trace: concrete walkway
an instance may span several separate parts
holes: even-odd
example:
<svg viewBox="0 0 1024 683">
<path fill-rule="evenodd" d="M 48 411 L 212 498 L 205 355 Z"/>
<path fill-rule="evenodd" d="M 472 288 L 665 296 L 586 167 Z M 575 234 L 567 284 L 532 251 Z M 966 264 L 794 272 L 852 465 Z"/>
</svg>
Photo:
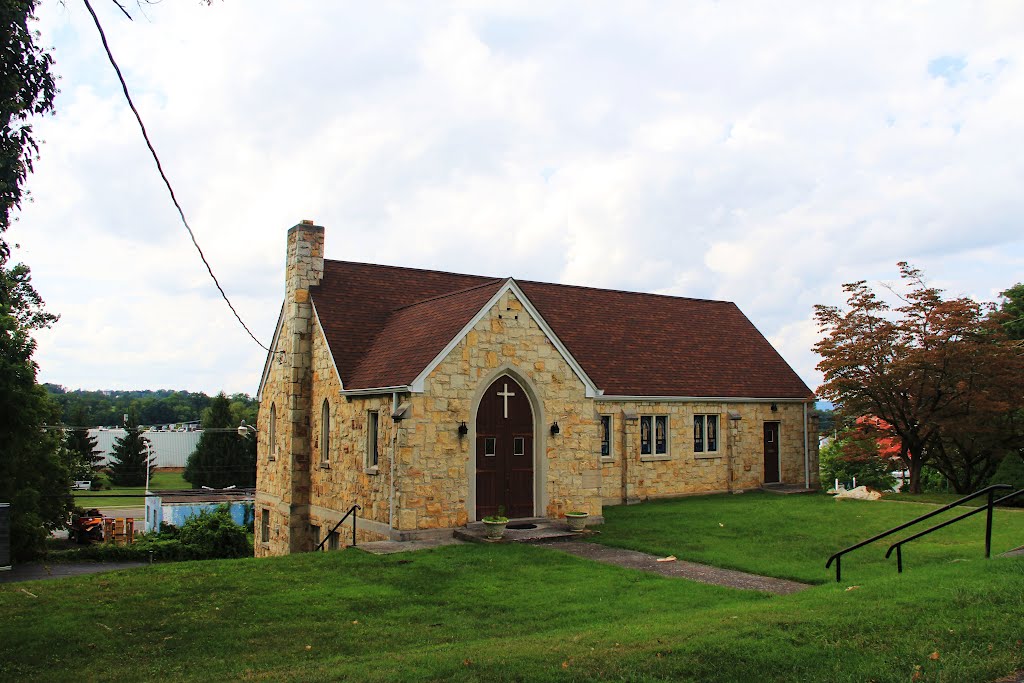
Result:
<svg viewBox="0 0 1024 683">
<path fill-rule="evenodd" d="M 679 560 L 658 563 L 656 556 L 645 553 L 578 541 L 559 542 L 544 545 L 548 548 L 590 560 L 653 573 L 670 578 L 681 578 L 716 585 L 745 590 L 763 591 L 781 595 L 796 593 L 811 586 L 793 581 L 763 576 Z"/>
</svg>

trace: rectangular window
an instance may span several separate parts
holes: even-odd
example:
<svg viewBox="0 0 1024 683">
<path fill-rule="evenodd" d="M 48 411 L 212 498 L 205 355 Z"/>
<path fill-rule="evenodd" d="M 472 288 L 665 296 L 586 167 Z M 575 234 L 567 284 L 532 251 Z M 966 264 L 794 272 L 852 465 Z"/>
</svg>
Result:
<svg viewBox="0 0 1024 683">
<path fill-rule="evenodd" d="M 611 432 L 612 416 L 608 415 L 601 415 L 601 448 L 600 455 L 603 457 L 611 457 Z"/>
<path fill-rule="evenodd" d="M 317 525 L 310 525 L 310 533 L 312 538 L 313 544 L 314 550 L 319 546 L 321 538 L 320 537 L 320 527 Z"/>
<path fill-rule="evenodd" d="M 719 438 L 718 434 L 719 420 L 719 415 L 694 415 L 694 453 L 713 452 L 719 451 Z"/>
<path fill-rule="evenodd" d="M 378 437 L 379 415 L 379 411 L 369 411 L 367 422 L 367 467 L 377 467 L 379 462 Z"/>
<path fill-rule="evenodd" d="M 516 436 L 518 437 L 514 437 L 514 445 L 513 456 L 525 456 L 525 438 L 521 436 Z"/>
<path fill-rule="evenodd" d="M 657 416 L 640 416 L 641 439 L 641 455 L 668 455 L 668 416 L 661 415 Z"/>
<path fill-rule="evenodd" d="M 327 544 L 327 548 L 329 551 L 336 550 L 340 549 L 340 537 L 338 532 L 335 531 L 330 533 L 328 539 Z"/>
<path fill-rule="evenodd" d="M 484 437 L 484 456 L 491 457 L 496 456 L 496 437 Z"/>
<path fill-rule="evenodd" d="M 270 537 L 270 511 L 264 508 L 261 512 L 261 542 L 265 543 L 269 543 Z"/>
</svg>

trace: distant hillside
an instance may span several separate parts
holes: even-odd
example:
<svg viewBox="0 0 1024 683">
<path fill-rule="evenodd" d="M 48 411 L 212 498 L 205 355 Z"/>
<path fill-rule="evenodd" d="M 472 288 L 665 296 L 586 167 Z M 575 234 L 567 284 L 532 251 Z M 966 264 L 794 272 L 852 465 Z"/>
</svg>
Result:
<svg viewBox="0 0 1024 683">
<path fill-rule="evenodd" d="M 141 425 L 158 425 L 200 421 L 212 398 L 205 393 L 180 390 L 69 390 L 62 386 L 53 384 L 44 384 L 45 388 L 56 402 L 61 406 L 63 423 L 71 425 L 92 427 L 103 426 L 121 426 L 125 414 L 135 411 Z M 251 423 L 255 423 L 257 408 L 256 400 L 246 394 L 230 395 L 232 415 Z M 77 412 L 82 410 L 82 417 L 76 419 Z"/>
</svg>

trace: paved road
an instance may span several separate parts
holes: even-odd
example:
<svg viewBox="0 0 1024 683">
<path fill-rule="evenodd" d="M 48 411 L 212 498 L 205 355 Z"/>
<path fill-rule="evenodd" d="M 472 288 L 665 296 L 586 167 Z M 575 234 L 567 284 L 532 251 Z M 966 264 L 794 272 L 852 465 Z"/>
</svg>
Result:
<svg viewBox="0 0 1024 683">
<path fill-rule="evenodd" d="M 100 508 L 101 513 L 106 517 L 123 518 L 131 517 L 140 520 L 145 520 L 145 507 L 132 507 L 130 508 Z"/>
<path fill-rule="evenodd" d="M 0 571 L 0 584 L 27 581 L 67 578 L 67 577 L 148 566 L 148 563 L 132 562 L 72 562 L 68 563 L 34 563 L 18 564 L 8 571 Z"/>
</svg>

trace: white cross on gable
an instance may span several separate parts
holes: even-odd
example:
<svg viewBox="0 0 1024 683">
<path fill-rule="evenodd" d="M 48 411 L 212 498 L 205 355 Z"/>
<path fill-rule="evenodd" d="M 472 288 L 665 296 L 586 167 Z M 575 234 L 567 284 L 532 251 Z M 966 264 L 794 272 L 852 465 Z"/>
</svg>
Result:
<svg viewBox="0 0 1024 683">
<path fill-rule="evenodd" d="M 509 397 L 515 396 L 515 392 L 509 392 L 507 382 L 504 385 L 503 391 L 499 391 L 497 394 L 498 396 L 503 397 L 504 405 L 504 418 L 508 419 L 508 401 Z"/>
</svg>

